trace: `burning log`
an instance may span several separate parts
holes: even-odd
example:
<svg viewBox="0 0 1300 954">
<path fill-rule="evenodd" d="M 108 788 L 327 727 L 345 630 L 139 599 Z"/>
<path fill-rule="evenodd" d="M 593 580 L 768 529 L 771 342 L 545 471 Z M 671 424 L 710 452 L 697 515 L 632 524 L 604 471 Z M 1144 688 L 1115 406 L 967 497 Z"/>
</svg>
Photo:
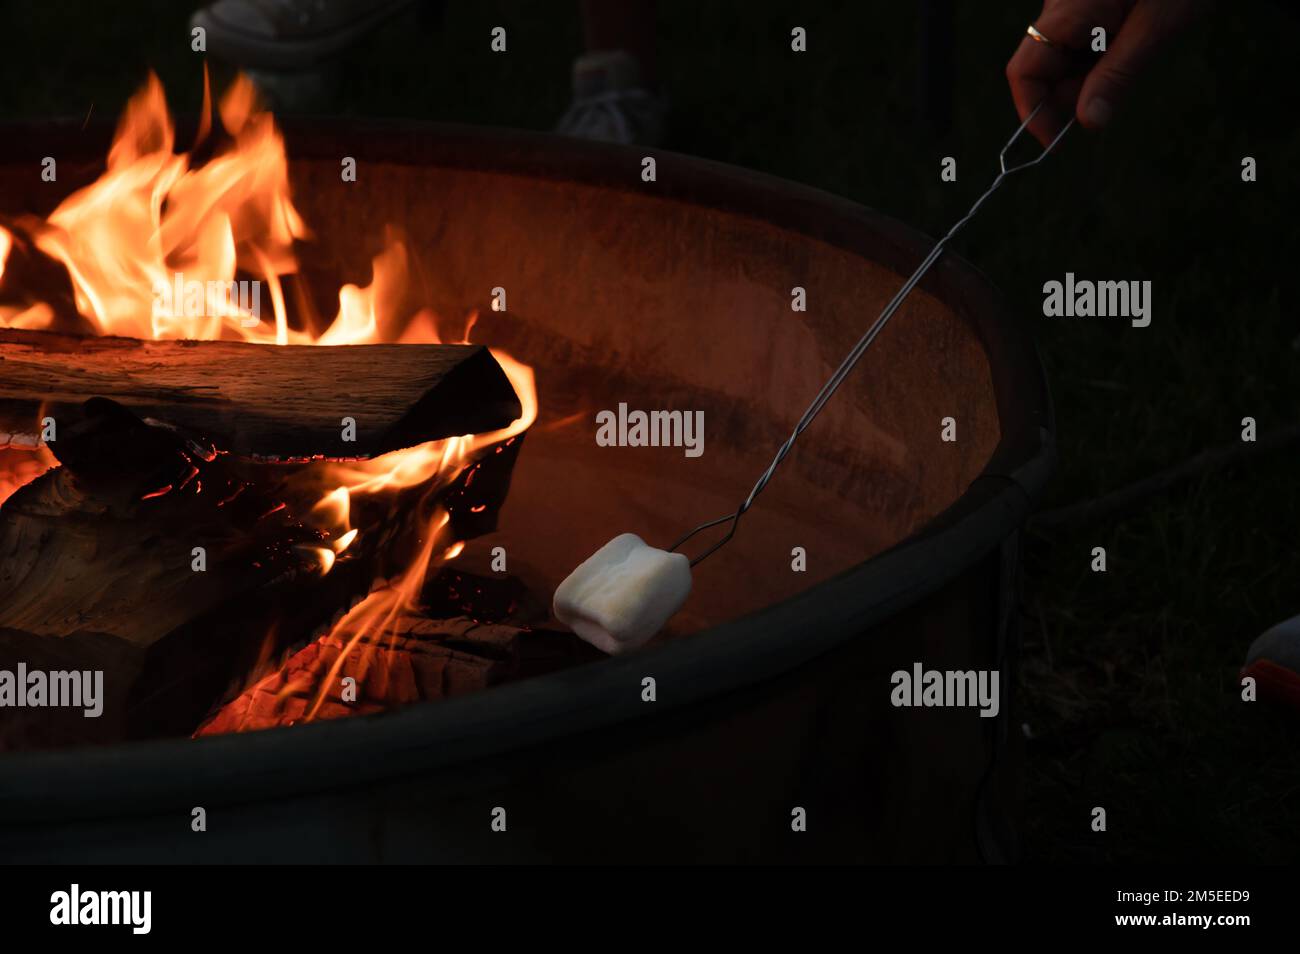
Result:
<svg viewBox="0 0 1300 954">
<path fill-rule="evenodd" d="M 102 671 L 103 716 L 86 720 L 80 710 L 31 710 L 18 719 L 10 709 L 0 727 L 0 750 L 21 745 L 52 745 L 189 733 L 212 708 L 264 673 L 286 647 L 299 646 L 327 627 L 370 589 L 373 581 L 409 562 L 413 540 L 425 526 L 410 495 L 393 498 L 383 521 L 366 520 L 366 530 L 335 558 L 331 540 L 295 515 L 305 508 L 280 505 L 258 485 L 280 488 L 271 478 L 248 482 L 243 471 L 221 476 L 215 461 L 196 477 L 219 491 L 191 494 L 187 489 L 141 500 L 112 487 L 96 489 L 63 466 L 18 490 L 0 509 L 0 670 Z M 498 470 L 474 482 L 475 489 L 501 483 Z M 454 482 L 438 499 L 463 492 L 462 482 Z M 497 468 L 506 455 L 492 455 L 484 461 Z M 196 571 L 195 554 L 202 550 L 205 565 Z"/>
<path fill-rule="evenodd" d="M 290 657 L 280 668 L 219 709 L 194 735 L 198 736 L 264 729 L 306 721 L 375 713 L 410 703 L 453 697 L 504 682 L 559 669 L 601 656 L 570 633 L 531 629 L 514 618 L 522 592 L 516 580 L 496 581 L 445 571 L 430 586 L 430 604 L 421 612 L 406 612 L 386 635 L 362 634 L 352 641 L 337 633 L 322 637 Z M 449 611 L 452 604 L 463 604 L 492 621 L 459 616 L 440 618 L 433 614 Z M 504 611 L 511 615 L 494 620 Z"/>
<path fill-rule="evenodd" d="M 493 529 L 523 437 L 537 410 L 530 369 L 475 345 L 441 345 L 436 314 L 416 297 L 406 245 L 393 235 L 374 258 L 371 283 L 337 287 L 337 318 L 323 327 L 308 288 L 281 280 L 300 275 L 294 247 L 310 233 L 291 201 L 284 146 L 247 80 L 236 81 L 222 100 L 220 160 L 178 155 L 161 85 L 153 78 L 127 108 L 103 178 L 67 197 L 43 220 L 28 215 L 0 222 L 0 463 L 0 704 L 5 706 L 6 671 L 99 671 L 98 719 L 45 710 L 0 718 L 0 749 L 21 741 L 48 744 L 192 733 L 202 718 L 323 630 L 376 610 L 367 592 L 401 596 L 375 612 L 381 629 L 409 605 L 430 566 L 455 557 L 467 539 Z M 246 300 L 240 274 L 268 281 L 275 322 L 260 323 L 260 284 Z"/>
<path fill-rule="evenodd" d="M 108 337 L 82 337 L 44 332 L 0 329 L 0 434 L 30 434 L 40 416 L 52 416 L 58 425 L 79 419 L 87 399 L 108 398 L 142 418 L 162 421 L 229 454 L 280 459 L 371 457 L 437 439 L 501 429 L 520 416 L 521 406 L 507 377 L 485 347 L 465 345 L 264 346 L 232 341 L 144 340 Z"/>
<path fill-rule="evenodd" d="M 0 748 L 190 733 L 210 708 L 261 674 L 285 647 L 300 645 L 327 626 L 380 579 L 409 564 L 433 506 L 447 510 L 451 532 L 460 540 L 493 529 L 522 436 L 496 446 L 432 493 L 424 482 L 354 501 L 351 510 L 361 535 L 337 539 L 313 520 L 313 511 L 335 479 L 330 462 L 270 462 L 211 452 L 186 435 L 197 424 L 186 402 L 160 403 L 161 388 L 141 387 L 128 395 L 154 403 L 130 407 L 99 396 L 86 400 L 49 445 L 62 465 L 22 487 L 0 507 L 0 670 L 102 671 L 102 716 L 88 720 L 80 710 L 32 710 L 0 723 Z M 243 447 L 259 447 L 290 424 L 267 397 L 265 426 Z M 156 405 L 186 429 L 143 422 L 135 412 Z M 431 407 L 418 416 L 421 442 L 449 412 Z M 13 389 L 9 358 L 25 351 L 4 352 L 4 389 Z M 309 348 L 328 367 L 336 348 Z M 437 387 L 420 391 L 421 402 L 443 396 Z M 131 352 L 137 343 L 102 339 Z M 394 352 L 442 350 L 403 345 Z"/>
<path fill-rule="evenodd" d="M 508 677 L 525 630 L 504 624 L 480 624 L 464 617 L 448 620 L 435 620 L 412 614 L 397 623 L 391 633 L 377 637 L 368 634 L 353 642 L 335 633 L 321 637 L 291 657 L 280 670 L 264 679 L 226 705 L 195 734 L 200 736 L 283 726 L 314 718 L 325 719 L 383 711 L 393 706 L 454 696 L 486 688 Z"/>
</svg>

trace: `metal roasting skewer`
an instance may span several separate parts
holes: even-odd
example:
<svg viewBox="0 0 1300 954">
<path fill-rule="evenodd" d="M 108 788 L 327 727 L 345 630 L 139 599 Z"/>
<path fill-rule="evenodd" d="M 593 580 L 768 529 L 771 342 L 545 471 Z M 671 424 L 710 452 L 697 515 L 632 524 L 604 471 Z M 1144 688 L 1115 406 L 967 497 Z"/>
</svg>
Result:
<svg viewBox="0 0 1300 954">
<path fill-rule="evenodd" d="M 879 316 L 852 348 L 821 389 L 746 498 L 734 512 L 699 525 L 674 542 L 668 552 L 675 551 L 699 533 L 729 521 L 730 526 L 722 537 L 689 562 L 693 568 L 725 544 L 734 536 L 740 519 L 767 485 L 778 466 L 789 453 L 798 437 L 812 422 L 910 293 L 941 255 L 947 244 L 974 216 L 988 198 L 996 191 L 1007 176 L 1036 165 L 1049 155 L 1076 121 L 1072 118 L 1038 156 L 1019 165 L 1007 166 L 1006 154 L 1045 105 L 1043 100 L 1026 118 L 999 153 L 1000 172 L 989 187 L 973 204 L 969 210 L 938 242 L 885 307 Z"/>
</svg>

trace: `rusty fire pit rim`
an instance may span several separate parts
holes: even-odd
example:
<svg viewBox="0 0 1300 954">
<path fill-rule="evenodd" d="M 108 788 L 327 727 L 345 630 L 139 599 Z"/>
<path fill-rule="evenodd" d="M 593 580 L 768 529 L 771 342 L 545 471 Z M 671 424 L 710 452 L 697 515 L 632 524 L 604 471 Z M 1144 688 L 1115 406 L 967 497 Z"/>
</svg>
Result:
<svg viewBox="0 0 1300 954">
<path fill-rule="evenodd" d="M 949 254 L 921 285 L 974 328 L 989 360 L 1003 436 L 984 471 L 957 500 L 920 531 L 889 550 L 777 604 L 708 630 L 625 657 L 612 658 L 462 697 L 377 715 L 198 740 L 178 739 L 0 756 L 0 818 L 21 823 L 35 819 L 140 814 L 174 810 L 198 792 L 211 804 L 237 804 L 309 791 L 342 790 L 535 745 L 555 738 L 661 714 L 717 695 L 758 686 L 852 638 L 869 638 L 869 628 L 940 588 L 1005 540 L 1024 522 L 1053 465 L 1055 425 L 1045 375 L 1034 343 L 1023 327 L 1009 318 L 988 279 L 963 259 Z M 750 216 L 828 242 L 905 274 L 930 246 L 922 233 L 856 203 L 807 186 L 710 161 L 656 151 L 672 158 L 678 181 L 664 196 Z M 355 130 L 386 127 L 417 160 L 424 149 L 477 147 L 488 168 L 523 175 L 541 175 L 531 164 L 556 160 L 537 153 L 558 147 L 564 156 L 587 155 L 586 170 L 600 180 L 600 164 L 641 151 L 542 134 L 423 123 L 339 123 Z M 640 700 L 640 679 L 652 669 L 662 690 L 652 713 Z M 3 133 L 27 125 L 27 136 L 50 135 L 48 124 L 0 124 Z M 358 139 L 357 155 L 374 155 L 376 136 Z M 298 119 L 284 124 L 292 162 Z M 514 140 L 513 153 L 483 151 L 483 147 Z M 80 138 L 79 149 L 92 149 L 92 137 Z"/>
<path fill-rule="evenodd" d="M 375 783 L 424 773 L 535 746 L 559 737 L 642 720 L 728 693 L 755 689 L 852 638 L 870 638 L 873 626 L 936 591 L 1014 532 L 1028 515 L 1031 503 L 1019 485 L 1003 478 L 980 478 L 964 496 L 921 534 L 782 603 L 691 636 L 648 649 L 458 697 L 377 714 L 198 739 L 172 739 L 0 756 L 0 828 L 51 819 L 140 816 L 180 810 L 187 805 L 230 806 L 303 794 L 353 790 Z M 641 700 L 641 680 L 648 671 L 655 674 L 661 693 L 652 713 Z M 854 604 L 855 594 L 892 589 L 870 605 Z"/>
</svg>

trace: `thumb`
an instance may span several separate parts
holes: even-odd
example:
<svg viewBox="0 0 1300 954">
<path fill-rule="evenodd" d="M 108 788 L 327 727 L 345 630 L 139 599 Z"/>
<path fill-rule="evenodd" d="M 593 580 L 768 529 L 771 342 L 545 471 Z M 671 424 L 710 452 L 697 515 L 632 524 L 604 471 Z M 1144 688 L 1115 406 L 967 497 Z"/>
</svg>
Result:
<svg viewBox="0 0 1300 954">
<path fill-rule="evenodd" d="M 1080 121 L 1086 128 L 1099 129 L 1108 125 L 1116 108 L 1124 101 L 1156 52 L 1177 28 L 1157 3 L 1139 2 L 1125 20 L 1107 50 L 1085 78 L 1078 101 L 1077 114 Z"/>
</svg>

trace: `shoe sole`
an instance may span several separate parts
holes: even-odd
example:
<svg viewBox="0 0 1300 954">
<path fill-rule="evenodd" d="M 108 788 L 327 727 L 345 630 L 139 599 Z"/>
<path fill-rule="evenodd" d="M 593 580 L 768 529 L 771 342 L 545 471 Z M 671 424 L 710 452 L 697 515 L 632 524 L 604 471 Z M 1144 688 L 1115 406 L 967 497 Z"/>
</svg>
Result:
<svg viewBox="0 0 1300 954">
<path fill-rule="evenodd" d="M 370 12 L 356 22 L 336 32 L 305 39 L 266 39 L 238 31 L 209 17 L 206 10 L 197 11 L 192 20 L 192 26 L 204 28 L 210 43 L 209 51 L 220 58 L 232 61 L 239 65 L 271 71 L 301 70 L 312 67 L 340 53 L 383 22 L 411 4 L 413 0 L 391 0 L 378 9 Z"/>
</svg>

